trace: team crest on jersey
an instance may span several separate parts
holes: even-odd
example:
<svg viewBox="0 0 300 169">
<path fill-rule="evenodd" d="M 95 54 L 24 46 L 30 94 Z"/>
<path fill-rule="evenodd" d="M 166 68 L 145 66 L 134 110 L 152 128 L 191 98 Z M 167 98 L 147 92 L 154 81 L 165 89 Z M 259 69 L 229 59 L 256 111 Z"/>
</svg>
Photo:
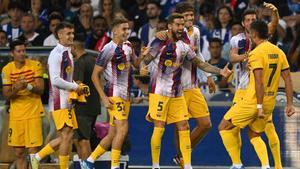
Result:
<svg viewBox="0 0 300 169">
<path fill-rule="evenodd" d="M 71 66 L 67 66 L 65 70 L 66 73 L 71 73 L 72 71 L 72 67 Z"/>
<path fill-rule="evenodd" d="M 123 70 L 125 69 L 126 65 L 123 63 L 121 63 L 117 65 L 118 70 L 122 71 Z"/>
<path fill-rule="evenodd" d="M 173 64 L 172 60 L 168 59 L 167 60 L 166 59 L 164 63 L 166 65 L 164 66 L 171 67 Z"/>
</svg>

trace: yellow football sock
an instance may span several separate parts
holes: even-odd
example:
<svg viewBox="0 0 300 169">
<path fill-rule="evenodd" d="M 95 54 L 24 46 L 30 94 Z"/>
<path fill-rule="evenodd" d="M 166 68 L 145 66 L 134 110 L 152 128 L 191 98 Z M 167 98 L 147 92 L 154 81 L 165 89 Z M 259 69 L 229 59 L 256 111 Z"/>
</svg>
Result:
<svg viewBox="0 0 300 169">
<path fill-rule="evenodd" d="M 241 149 L 242 145 L 242 142 L 240 129 L 238 128 L 235 129 L 239 131 L 235 131 L 238 132 L 238 144 Z"/>
<path fill-rule="evenodd" d="M 241 142 L 240 139 L 240 133 L 239 135 L 240 129 L 236 127 L 230 130 L 222 130 L 219 132 L 223 141 L 223 143 L 228 153 L 231 158 L 233 164 L 241 164 L 240 153 L 241 150 L 240 149 Z"/>
<path fill-rule="evenodd" d="M 106 152 L 106 150 L 99 144 L 93 152 L 92 152 L 90 156 L 93 160 L 94 161 L 100 156 Z"/>
<path fill-rule="evenodd" d="M 112 149 L 111 152 L 111 167 L 119 167 L 119 163 L 121 152 L 120 150 Z"/>
<path fill-rule="evenodd" d="M 258 157 L 259 157 L 262 166 L 266 166 L 269 165 L 268 156 L 267 150 L 266 146 L 264 142 L 261 138 L 262 137 L 255 137 L 250 140 L 250 141 L 254 148 Z"/>
<path fill-rule="evenodd" d="M 66 156 L 61 156 L 60 154 L 59 159 L 59 161 L 60 169 L 68 169 L 69 156 L 68 155 Z"/>
<path fill-rule="evenodd" d="M 51 144 L 47 144 L 43 149 L 38 152 L 38 155 L 40 158 L 41 159 L 45 158 L 46 156 L 51 154 L 56 151 L 49 145 Z"/>
<path fill-rule="evenodd" d="M 183 131 L 179 131 L 179 137 L 180 149 L 182 154 L 183 160 L 185 165 L 190 165 L 191 163 L 191 147 L 190 132 L 189 130 L 185 130 Z"/>
<path fill-rule="evenodd" d="M 280 148 L 280 142 L 273 123 L 267 123 L 265 130 L 265 133 L 268 139 L 269 144 L 274 160 L 275 165 L 275 169 L 282 169 L 281 157 Z"/>
<path fill-rule="evenodd" d="M 152 160 L 152 164 L 159 164 L 160 153 L 161 145 L 161 139 L 165 129 L 164 128 L 154 127 L 153 133 L 151 139 L 151 150 Z"/>
</svg>

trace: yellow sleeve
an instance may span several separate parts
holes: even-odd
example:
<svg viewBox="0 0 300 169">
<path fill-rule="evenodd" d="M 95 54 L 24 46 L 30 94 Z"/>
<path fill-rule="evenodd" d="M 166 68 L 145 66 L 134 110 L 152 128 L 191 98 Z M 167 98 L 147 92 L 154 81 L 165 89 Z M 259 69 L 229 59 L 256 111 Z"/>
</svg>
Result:
<svg viewBox="0 0 300 169">
<path fill-rule="evenodd" d="M 259 69 L 260 67 L 262 70 L 263 66 L 263 56 L 253 52 L 252 55 L 250 52 L 249 62 L 248 60 L 251 70 Z"/>
<path fill-rule="evenodd" d="M 282 61 L 282 65 L 281 70 L 284 70 L 289 69 L 289 64 L 287 60 L 286 56 L 282 51 L 281 55 Z"/>
<path fill-rule="evenodd" d="M 34 69 L 35 67 L 34 73 L 34 77 L 37 78 L 42 78 L 43 77 L 43 73 L 42 64 L 40 62 L 36 61 L 32 64 L 34 64 Z"/>
<path fill-rule="evenodd" d="M 2 76 L 1 74 L 2 78 L 2 82 L 3 86 L 8 86 L 12 85 L 10 74 L 10 71 L 8 66 L 5 66 L 2 70 Z"/>
</svg>

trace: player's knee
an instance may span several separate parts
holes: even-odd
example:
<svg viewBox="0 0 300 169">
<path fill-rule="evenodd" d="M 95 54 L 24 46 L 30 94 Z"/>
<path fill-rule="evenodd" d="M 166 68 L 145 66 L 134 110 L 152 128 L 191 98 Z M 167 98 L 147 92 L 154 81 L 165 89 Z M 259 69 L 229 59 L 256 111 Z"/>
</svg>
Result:
<svg viewBox="0 0 300 169">
<path fill-rule="evenodd" d="M 187 121 L 184 121 L 177 123 L 177 128 L 179 131 L 188 130 L 189 130 L 189 125 Z"/>
<path fill-rule="evenodd" d="M 260 135 L 260 133 L 257 133 L 253 131 L 249 128 L 248 132 L 248 136 L 250 140 L 255 137 L 259 137 Z"/>
<path fill-rule="evenodd" d="M 220 122 L 220 123 L 218 127 L 219 132 L 220 131 L 225 130 L 229 130 L 234 128 L 235 127 L 231 122 L 224 119 Z"/>
<path fill-rule="evenodd" d="M 118 129 L 116 134 L 119 136 L 123 137 L 124 138 L 125 138 L 128 132 L 128 128 L 124 127 L 125 128 L 120 128 Z"/>
<path fill-rule="evenodd" d="M 62 132 L 61 136 L 61 140 L 65 141 L 69 141 L 72 140 L 73 136 L 73 132 L 71 131 L 72 132 L 67 131 L 69 132 Z"/>
<path fill-rule="evenodd" d="M 206 131 L 209 131 L 212 127 L 212 125 L 210 121 L 207 121 L 205 122 L 200 126 Z"/>
</svg>

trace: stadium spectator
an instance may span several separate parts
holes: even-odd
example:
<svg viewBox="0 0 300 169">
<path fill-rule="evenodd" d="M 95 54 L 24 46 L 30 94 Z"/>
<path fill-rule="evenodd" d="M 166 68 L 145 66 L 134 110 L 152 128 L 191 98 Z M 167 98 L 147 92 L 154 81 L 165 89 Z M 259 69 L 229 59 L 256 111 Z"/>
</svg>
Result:
<svg viewBox="0 0 300 169">
<path fill-rule="evenodd" d="M 151 39 L 155 36 L 157 24 L 158 24 L 160 15 L 161 13 L 161 7 L 158 1 L 152 0 L 147 3 L 147 16 L 149 20 L 148 23 L 147 23 L 140 28 L 138 34 L 139 38 L 141 39 L 144 46 L 146 46 Z"/>
<path fill-rule="evenodd" d="M 1 1 L 0 12 L 0 24 L 2 24 L 2 21 L 6 19 L 7 19 L 8 15 L 7 14 L 8 10 L 9 0 L 3 0 Z"/>
<path fill-rule="evenodd" d="M 202 4 L 200 8 L 199 7 L 200 13 L 199 22 L 196 24 L 199 26 L 201 39 L 200 40 L 200 50 L 202 54 L 206 61 L 208 61 L 210 58 L 210 53 L 208 49 L 209 44 L 209 40 L 211 37 L 211 33 L 214 29 L 214 21 L 215 23 L 214 14 L 214 6 L 212 3 L 206 2 Z"/>
<path fill-rule="evenodd" d="M 55 36 L 54 33 L 56 26 L 60 24 L 62 21 L 63 20 L 61 16 L 59 15 L 51 15 L 49 19 L 49 30 L 51 33 L 51 35 L 50 35 L 44 40 L 43 45 L 46 46 L 56 46 L 58 42 L 58 40 Z"/>
<path fill-rule="evenodd" d="M 89 33 L 85 41 L 85 48 L 91 49 L 92 50 L 101 51 L 105 44 L 107 44 L 111 39 L 108 35 L 107 33 L 108 27 L 106 20 L 103 16 L 99 15 L 93 18 L 92 25 L 92 29 L 91 33 Z"/>
<path fill-rule="evenodd" d="M 7 33 L 5 31 L 1 30 L 0 31 L 0 47 L 6 47 L 8 44 Z"/>
<path fill-rule="evenodd" d="M 138 72 L 135 72 L 133 75 L 133 83 L 136 88 L 137 88 L 137 93 L 136 91 L 135 96 L 136 97 L 132 98 L 132 102 L 137 104 L 140 103 L 144 103 L 148 102 L 148 94 L 150 78 L 149 76 L 140 76 Z"/>
<path fill-rule="evenodd" d="M 69 4 L 70 6 L 66 8 L 62 8 L 65 9 L 63 15 L 64 13 L 64 20 L 68 22 L 73 23 L 76 18 L 78 17 L 77 15 L 80 7 L 82 3 L 81 0 L 69 0 Z"/>
<path fill-rule="evenodd" d="M 16 168 L 24 169 L 27 168 L 26 153 L 26 148 L 31 156 L 38 151 L 38 147 L 42 145 L 43 141 L 42 134 L 42 122 L 41 117 L 44 111 L 41 99 L 44 89 L 44 82 L 42 78 L 43 73 L 42 70 L 41 63 L 33 60 L 27 59 L 25 43 L 22 41 L 17 39 L 12 41 L 10 45 L 11 54 L 14 60 L 6 65 L 2 70 L 3 94 L 6 100 L 10 102 L 10 107 L 9 111 L 10 115 L 9 120 L 9 124 L 8 145 L 13 147 L 17 158 L 16 161 Z"/>
<path fill-rule="evenodd" d="M 212 37 L 218 38 L 222 40 L 222 45 L 229 42 L 231 35 L 231 31 L 230 33 L 231 27 L 231 26 L 233 19 L 233 14 L 230 8 L 231 7 L 225 6 L 221 6 L 217 11 L 217 17 L 215 25 L 215 28 L 212 33 Z"/>
<path fill-rule="evenodd" d="M 297 32 L 293 42 L 291 46 L 291 48 L 289 52 L 289 59 L 291 66 L 291 71 L 296 72 L 296 71 L 300 71 L 300 40 L 299 42 L 300 38 L 300 24 L 298 24 L 296 28 L 296 32 Z"/>
<path fill-rule="evenodd" d="M 99 3 L 99 7 L 101 11 L 101 13 L 100 14 L 105 18 L 107 23 L 108 23 L 108 27 L 111 28 L 111 24 L 113 19 L 113 15 L 116 8 L 115 9 L 115 4 L 114 0 L 100 0 Z"/>
<path fill-rule="evenodd" d="M 19 3 L 18 3 L 14 1 L 10 1 L 8 8 L 8 14 L 10 19 L 9 23 L 2 25 L 2 30 L 6 31 L 7 33 L 8 38 L 9 42 L 13 39 L 14 39 L 20 36 L 22 33 L 21 27 L 20 27 L 22 15 L 23 14 L 23 10 Z"/>
<path fill-rule="evenodd" d="M 35 32 L 35 27 L 36 23 L 33 15 L 28 13 L 22 16 L 21 23 L 21 29 L 23 30 L 23 34 L 18 38 L 25 41 L 27 45 L 32 46 L 42 46 L 43 44 L 44 39 L 40 35 L 39 33 Z"/>
<path fill-rule="evenodd" d="M 167 21 L 164 19 L 160 19 L 157 25 L 157 32 L 165 30 L 167 30 Z"/>
<path fill-rule="evenodd" d="M 216 38 L 212 38 L 209 43 L 209 50 L 211 55 L 211 59 L 208 61 L 210 64 L 219 68 L 222 69 L 229 63 L 228 61 L 221 57 L 222 46 L 222 42 L 221 39 Z M 226 79 L 220 75 L 213 75 L 214 80 L 218 86 L 220 90 L 225 89 L 229 87 L 229 85 Z M 229 65 L 230 70 L 231 69 L 231 65 Z"/>
<path fill-rule="evenodd" d="M 88 32 L 89 34 L 91 30 L 92 19 L 93 15 L 93 10 L 91 5 L 87 3 L 83 3 L 80 7 L 78 13 L 80 14 L 76 18 L 74 22 L 75 28 L 75 39 L 79 39 L 83 41 L 87 36 Z"/>
<path fill-rule="evenodd" d="M 147 1 L 145 0 L 135 0 L 136 4 L 131 7 L 128 12 L 130 19 L 134 21 L 134 31 L 137 32 L 139 31 L 140 27 L 147 23 L 147 13 L 146 15 L 147 7 Z"/>
<path fill-rule="evenodd" d="M 243 25 L 242 27 L 241 22 L 233 22 L 231 28 L 231 35 L 232 37 L 238 34 L 243 32 Z"/>
<path fill-rule="evenodd" d="M 141 50 L 142 44 L 141 40 L 137 37 L 131 37 L 129 38 L 128 39 L 128 40 L 131 44 L 133 48 L 136 55 L 139 56 Z"/>
</svg>

